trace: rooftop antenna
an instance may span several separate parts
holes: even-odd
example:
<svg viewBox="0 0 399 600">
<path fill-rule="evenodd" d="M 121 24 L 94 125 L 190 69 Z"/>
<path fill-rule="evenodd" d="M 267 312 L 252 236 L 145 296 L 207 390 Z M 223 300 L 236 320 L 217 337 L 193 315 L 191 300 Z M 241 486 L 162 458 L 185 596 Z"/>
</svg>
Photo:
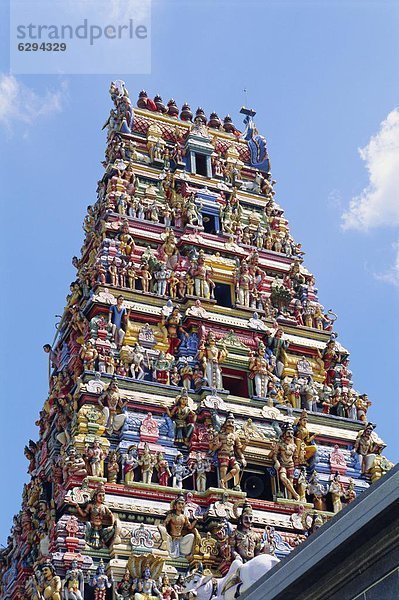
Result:
<svg viewBox="0 0 399 600">
<path fill-rule="evenodd" d="M 240 113 L 245 115 L 247 116 L 254 117 L 256 113 L 256 112 L 254 109 L 246 108 L 248 105 L 248 98 L 247 89 L 245 88 L 243 89 L 245 101 L 245 105 L 241 107 Z"/>
<path fill-rule="evenodd" d="M 245 87 L 243 90 L 244 94 L 244 98 L 245 102 L 244 101 L 244 106 L 248 106 L 248 95 L 247 90 Z"/>
</svg>

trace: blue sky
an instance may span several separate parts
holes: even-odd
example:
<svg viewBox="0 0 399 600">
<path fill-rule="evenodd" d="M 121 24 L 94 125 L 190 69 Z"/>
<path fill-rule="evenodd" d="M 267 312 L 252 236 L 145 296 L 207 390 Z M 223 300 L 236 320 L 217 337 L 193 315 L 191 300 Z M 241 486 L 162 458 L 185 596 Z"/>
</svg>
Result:
<svg viewBox="0 0 399 600">
<path fill-rule="evenodd" d="M 194 109 L 201 105 L 207 114 L 216 109 L 221 117 L 230 112 L 238 128 L 242 125 L 239 112 L 247 88 L 249 104 L 257 110 L 256 123 L 267 138 L 278 200 L 286 212 L 294 236 L 306 250 L 305 265 L 315 274 L 321 303 L 339 314 L 336 326 L 340 342 L 350 350 L 355 389 L 368 393 L 373 405 L 368 414 L 388 446 L 385 454 L 394 461 L 399 459 L 397 394 L 399 255 L 398 245 L 399 209 L 396 192 L 399 187 L 399 118 L 398 103 L 399 59 L 399 5 L 395 2 L 340 1 L 296 2 L 159 1 L 152 4 L 152 74 L 139 76 L 117 73 L 101 76 L 9 76 L 7 8 L 3 2 L 0 9 L 0 129 L 2 228 L 0 263 L 3 286 L 1 314 L 1 477 L 6 490 L 2 498 L 1 542 L 5 542 L 14 512 L 18 510 L 28 464 L 22 450 L 29 437 L 37 438 L 36 418 L 47 394 L 47 362 L 41 346 L 54 338 L 55 314 L 61 314 L 74 273 L 70 257 L 79 253 L 83 238 L 82 223 L 87 205 L 95 201 L 96 182 L 100 178 L 105 139 L 101 129 L 111 107 L 108 91 L 110 79 L 125 78 L 133 103 L 143 87 L 151 96 L 159 92 L 166 101 L 173 96 L 180 107 L 186 99 Z"/>
</svg>

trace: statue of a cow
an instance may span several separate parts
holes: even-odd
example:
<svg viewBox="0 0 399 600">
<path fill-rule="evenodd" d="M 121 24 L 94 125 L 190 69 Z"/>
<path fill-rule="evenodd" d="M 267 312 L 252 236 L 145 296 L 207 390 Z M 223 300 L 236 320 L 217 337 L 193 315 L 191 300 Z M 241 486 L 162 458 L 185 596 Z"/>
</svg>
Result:
<svg viewBox="0 0 399 600">
<path fill-rule="evenodd" d="M 236 600 L 241 594 L 247 590 L 262 576 L 266 573 L 278 563 L 279 559 L 274 556 L 267 554 L 261 554 L 244 563 L 240 558 L 236 558 L 232 563 L 228 572 L 224 578 L 214 578 L 209 570 L 204 571 L 201 564 L 185 578 L 185 584 L 184 593 L 195 591 L 197 600 Z"/>
</svg>

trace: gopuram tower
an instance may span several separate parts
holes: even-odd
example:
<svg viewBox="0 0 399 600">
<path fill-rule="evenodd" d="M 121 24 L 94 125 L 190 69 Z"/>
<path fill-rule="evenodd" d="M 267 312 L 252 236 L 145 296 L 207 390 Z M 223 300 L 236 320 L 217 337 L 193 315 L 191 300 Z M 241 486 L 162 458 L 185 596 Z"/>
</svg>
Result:
<svg viewBox="0 0 399 600">
<path fill-rule="evenodd" d="M 84 223 L 85 237 L 80 256 L 72 259 L 77 272 L 53 346 L 47 346 L 51 368 L 50 388 L 38 421 L 40 436 L 25 447 L 30 480 L 23 489 L 21 510 L 15 517 L 7 548 L 1 552 L 1 598 L 9 600 L 74 599 L 185 599 L 199 585 L 197 598 L 236 598 L 248 587 L 248 569 L 252 568 L 252 583 L 393 466 L 381 454 L 384 444 L 367 418 L 370 399 L 353 388 L 348 352 L 339 342 L 333 326 L 337 316 L 320 305 L 313 275 L 304 267 L 302 246 L 292 239 L 283 210 L 276 200 L 265 138 L 257 133 L 253 111 L 242 107 L 243 133 L 236 128 L 231 117 L 206 116 L 200 107 L 196 110 L 141 93 L 134 109 L 123 81 L 115 81 L 109 87 L 113 106 L 106 124 L 107 136 L 103 178 L 98 182 L 97 201 L 89 207 Z M 211 576 L 230 578 L 225 592 Z M 240 565 L 241 583 L 230 577 Z"/>
</svg>

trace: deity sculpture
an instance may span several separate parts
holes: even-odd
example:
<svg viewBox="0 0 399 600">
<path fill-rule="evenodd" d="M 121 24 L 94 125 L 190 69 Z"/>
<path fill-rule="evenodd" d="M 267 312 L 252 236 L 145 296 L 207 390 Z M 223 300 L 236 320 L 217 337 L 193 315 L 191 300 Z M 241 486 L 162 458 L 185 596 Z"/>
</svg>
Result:
<svg viewBox="0 0 399 600">
<path fill-rule="evenodd" d="M 310 464 L 317 451 L 317 447 L 314 442 L 315 435 L 311 435 L 307 427 L 308 419 L 306 410 L 303 410 L 294 427 L 294 436 L 297 447 L 297 459 L 302 464 Z"/>
<path fill-rule="evenodd" d="M 112 333 L 116 344 L 119 349 L 122 346 L 129 317 L 129 311 L 125 308 L 123 306 L 124 297 L 122 295 L 118 295 L 116 305 L 111 305 L 109 309 L 108 321 L 112 326 Z"/>
<path fill-rule="evenodd" d="M 171 468 L 172 480 L 172 487 L 179 489 L 183 489 L 183 482 L 186 478 L 192 474 L 192 473 L 187 467 L 184 463 L 184 459 L 183 454 L 179 452 L 176 455 L 173 463 Z"/>
<path fill-rule="evenodd" d="M 105 492 L 103 484 L 99 484 L 94 491 L 90 500 L 83 508 L 76 502 L 70 500 L 70 502 L 76 509 L 80 517 L 87 521 L 85 537 L 86 543 L 93 548 L 99 549 L 104 546 L 111 547 L 117 538 L 119 530 L 119 523 L 109 508 L 105 504 Z"/>
<path fill-rule="evenodd" d="M 89 583 L 90 587 L 94 588 L 94 600 L 105 600 L 107 590 L 113 586 L 113 581 L 112 572 L 110 578 L 105 574 L 105 570 L 104 566 L 102 558 L 97 568 L 95 574 L 90 578 Z"/>
<path fill-rule="evenodd" d="M 108 432 L 119 431 L 123 426 L 126 420 L 126 413 L 122 411 L 125 407 L 126 402 L 121 397 L 118 385 L 116 379 L 112 379 L 106 390 L 103 391 L 98 398 L 98 403 L 102 409 L 103 414 L 106 421 L 106 428 Z"/>
<path fill-rule="evenodd" d="M 80 356 L 83 362 L 84 370 L 95 371 L 95 363 L 98 356 L 98 352 L 94 346 L 91 340 L 88 340 L 86 344 L 83 344 L 81 349 Z"/>
<path fill-rule="evenodd" d="M 195 486 L 197 492 L 202 493 L 206 491 L 207 487 L 207 474 L 211 468 L 210 462 L 208 457 L 203 456 L 202 452 L 197 452 L 194 458 L 192 467 L 194 471 L 195 475 Z"/>
<path fill-rule="evenodd" d="M 220 350 L 216 345 L 216 338 L 213 331 L 209 331 L 205 340 L 202 341 L 199 347 L 198 353 L 198 357 L 201 362 L 205 375 L 208 386 L 215 389 L 223 389 L 222 376 L 220 365 L 226 360 L 228 353 L 225 345 L 223 343 Z"/>
<path fill-rule="evenodd" d="M 142 482 L 146 484 L 150 484 L 152 479 L 153 472 L 156 462 L 156 456 L 150 450 L 149 446 L 146 442 L 144 445 L 143 451 L 139 458 L 138 463 L 141 468 L 142 478 Z"/>
<path fill-rule="evenodd" d="M 135 469 L 139 466 L 139 457 L 137 448 L 137 444 L 132 444 L 128 449 L 126 454 L 123 460 L 123 466 L 124 480 L 125 484 L 129 484 L 133 482 L 135 477 L 134 473 Z"/>
<path fill-rule="evenodd" d="M 69 446 L 66 451 L 63 461 L 63 477 L 65 481 L 69 477 L 81 477 L 83 478 L 87 476 L 86 464 L 84 460 L 80 454 L 79 454 L 74 446 Z"/>
<path fill-rule="evenodd" d="M 302 466 L 300 470 L 300 471 L 297 482 L 297 491 L 299 495 L 299 501 L 305 503 L 306 501 L 306 494 L 308 487 L 307 474 L 306 467 Z"/>
<path fill-rule="evenodd" d="M 104 476 L 104 460 L 106 456 L 106 452 L 102 449 L 100 443 L 98 439 L 94 439 L 91 444 L 86 445 L 85 452 L 85 457 L 87 458 L 89 474 L 93 477 L 99 478 Z"/>
<path fill-rule="evenodd" d="M 183 496 L 178 496 L 171 502 L 171 508 L 167 514 L 164 523 L 167 531 L 170 536 L 169 549 L 169 553 L 172 558 L 178 558 L 181 556 L 186 556 L 192 554 L 195 538 L 199 536 L 196 527 L 197 519 L 192 521 L 184 514 L 185 504 L 185 500 Z"/>
<path fill-rule="evenodd" d="M 162 595 L 157 586 L 155 580 L 151 576 L 151 571 L 149 566 L 145 566 L 140 578 L 137 579 L 134 586 L 134 600 L 155 600 L 162 599 Z"/>
<path fill-rule="evenodd" d="M 166 409 L 168 415 L 174 423 L 175 437 L 175 443 L 180 444 L 189 445 L 189 442 L 194 429 L 194 425 L 196 418 L 196 414 L 188 407 L 189 399 L 187 390 L 183 390 L 183 392 L 176 397 L 173 406 Z"/>
<path fill-rule="evenodd" d="M 120 233 L 118 234 L 118 238 L 120 242 L 120 251 L 123 255 L 130 256 L 133 252 L 135 248 L 134 238 L 129 234 L 129 225 L 127 220 L 123 221 L 120 229 Z"/>
<path fill-rule="evenodd" d="M 356 439 L 352 453 L 358 453 L 361 466 L 361 471 L 364 476 L 372 467 L 376 457 L 380 454 L 383 448 L 383 444 L 377 439 L 374 433 L 375 425 L 372 423 L 367 423 L 364 429 L 359 432 Z"/>
<path fill-rule="evenodd" d="M 340 476 L 338 472 L 336 472 L 333 478 L 330 483 L 329 487 L 329 491 L 331 495 L 333 505 L 333 509 L 334 513 L 338 513 L 342 508 L 342 500 L 341 500 L 344 495 L 344 490 L 342 484 L 340 480 Z"/>
<path fill-rule="evenodd" d="M 251 504 L 246 500 L 243 506 L 241 514 L 238 520 L 238 524 L 235 530 L 230 537 L 229 541 L 231 546 L 232 560 L 233 560 L 239 556 L 244 563 L 261 553 L 261 535 L 252 530 L 253 514 Z"/>
<path fill-rule="evenodd" d="M 46 562 L 39 566 L 39 572 L 40 576 L 38 581 L 35 574 L 32 578 L 35 590 L 33 597 L 33 600 L 61 600 L 61 581 L 60 577 L 56 575 L 55 569 L 51 562 Z"/>
<path fill-rule="evenodd" d="M 64 600 L 84 600 L 84 578 L 83 571 L 79 568 L 76 560 L 72 560 L 70 567 L 67 571 L 64 582 Z"/>
<path fill-rule="evenodd" d="M 168 341 L 169 345 L 167 351 L 172 356 L 176 354 L 183 339 L 188 337 L 188 334 L 182 325 L 182 316 L 178 307 L 173 307 L 171 312 L 168 316 L 162 313 L 162 317 L 160 325 L 159 325 L 165 339 Z"/>
<path fill-rule="evenodd" d="M 107 469 L 107 482 L 116 484 L 119 472 L 119 455 L 117 451 L 113 449 L 109 455 Z"/>
<path fill-rule="evenodd" d="M 133 586 L 134 582 L 132 578 L 128 569 L 126 569 L 121 581 L 117 584 L 117 588 L 116 595 L 117 600 L 131 600 L 133 591 Z"/>
<path fill-rule="evenodd" d="M 163 574 L 161 581 L 160 589 L 162 600 L 179 600 L 179 597 L 177 592 L 172 586 L 170 582 L 169 578 L 167 574 Z"/>
<path fill-rule="evenodd" d="M 293 498 L 298 501 L 300 497 L 294 488 L 293 482 L 294 476 L 295 462 L 297 454 L 297 446 L 294 439 L 294 432 L 291 425 L 284 426 L 284 428 L 279 439 L 274 445 L 271 456 L 274 461 L 274 466 L 277 472 L 279 479 L 283 486 L 287 491 L 289 498 Z"/>
<path fill-rule="evenodd" d="M 314 505 L 317 510 L 325 510 L 324 501 L 324 497 L 327 493 L 327 490 L 323 484 L 319 480 L 319 476 L 316 470 L 314 470 L 311 475 L 309 479 L 309 483 L 307 489 L 307 493 L 313 497 L 313 501 Z"/>
<path fill-rule="evenodd" d="M 249 357 L 249 362 L 250 378 L 254 379 L 256 396 L 262 398 L 266 398 L 268 389 L 268 385 L 269 379 L 276 379 L 273 374 L 269 365 L 269 361 L 265 358 L 266 348 L 263 342 L 259 340 L 256 353 L 250 352 Z"/>
<path fill-rule="evenodd" d="M 276 358 L 275 374 L 280 378 L 282 377 L 284 368 L 286 361 L 286 351 L 288 347 L 288 342 L 282 339 L 283 334 L 283 330 L 279 327 L 275 332 L 274 336 L 270 335 L 267 342 L 268 347 Z"/>
<path fill-rule="evenodd" d="M 237 299 L 237 304 L 248 307 L 250 307 L 250 292 L 254 282 L 249 270 L 247 263 L 244 259 L 240 266 L 237 270 L 235 276 L 236 295 Z"/>
<path fill-rule="evenodd" d="M 219 466 L 219 480 L 221 488 L 227 488 L 227 482 L 233 478 L 234 489 L 241 490 L 239 485 L 241 468 L 245 468 L 246 462 L 244 455 L 244 451 L 245 447 L 236 429 L 234 415 L 229 413 L 226 417 L 225 421 L 219 432 L 210 438 L 209 446 L 211 451 L 216 452 Z"/>
<path fill-rule="evenodd" d="M 163 452 L 158 452 L 156 459 L 156 464 L 155 464 L 157 472 L 159 485 L 163 486 L 167 486 L 169 479 L 171 476 L 171 472 L 167 461 L 164 456 Z"/>
<path fill-rule="evenodd" d="M 205 253 L 201 250 L 191 270 L 191 274 L 194 280 L 194 287 L 195 295 L 202 298 L 208 299 L 212 298 L 213 294 L 213 289 L 214 285 L 211 279 L 211 268 L 205 265 Z"/>
</svg>

